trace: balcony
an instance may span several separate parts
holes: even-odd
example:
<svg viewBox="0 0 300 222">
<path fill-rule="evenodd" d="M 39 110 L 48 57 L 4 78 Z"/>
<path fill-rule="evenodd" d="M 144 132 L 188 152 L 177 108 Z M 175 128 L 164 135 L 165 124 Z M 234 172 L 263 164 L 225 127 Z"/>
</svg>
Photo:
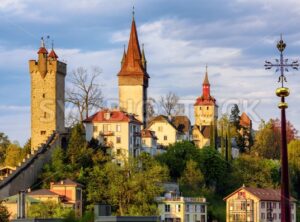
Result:
<svg viewBox="0 0 300 222">
<path fill-rule="evenodd" d="M 101 136 L 114 136 L 114 132 L 112 131 L 102 131 L 98 134 Z"/>
<path fill-rule="evenodd" d="M 202 203 L 206 203 L 206 198 L 198 197 L 158 197 L 155 199 L 159 202 L 163 202 L 168 201 L 168 202 L 172 201 L 177 202 L 189 202 Z"/>
</svg>

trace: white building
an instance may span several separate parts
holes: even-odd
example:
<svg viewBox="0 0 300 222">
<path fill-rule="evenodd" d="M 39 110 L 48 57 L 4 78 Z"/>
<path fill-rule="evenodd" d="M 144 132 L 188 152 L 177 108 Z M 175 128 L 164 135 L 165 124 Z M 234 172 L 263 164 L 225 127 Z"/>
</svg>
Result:
<svg viewBox="0 0 300 222">
<path fill-rule="evenodd" d="M 159 210 L 162 222 L 207 222 L 207 203 L 205 198 L 199 197 L 189 197 L 175 196 L 167 193 L 164 197 L 159 197 L 157 198 Z"/>
</svg>

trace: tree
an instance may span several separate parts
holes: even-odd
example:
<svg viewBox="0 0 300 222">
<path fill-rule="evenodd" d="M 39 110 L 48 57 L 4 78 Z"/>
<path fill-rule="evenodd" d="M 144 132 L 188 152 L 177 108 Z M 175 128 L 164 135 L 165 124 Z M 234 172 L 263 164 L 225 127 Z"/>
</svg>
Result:
<svg viewBox="0 0 300 222">
<path fill-rule="evenodd" d="M 162 109 L 162 113 L 168 116 L 172 116 L 182 114 L 184 113 L 184 107 L 180 104 L 179 103 L 179 98 L 176 94 L 172 92 L 168 92 L 165 96 L 161 96 L 159 103 Z"/>
<path fill-rule="evenodd" d="M 0 221 L 3 222 L 9 222 L 10 213 L 9 212 L 7 208 L 3 205 L 3 201 L 0 201 Z"/>
<path fill-rule="evenodd" d="M 232 182 L 236 181 L 239 186 L 242 186 L 243 183 L 245 186 L 249 186 L 263 188 L 271 188 L 269 187 L 277 188 L 279 185 L 279 170 L 280 164 L 278 161 L 265 159 L 259 157 L 243 154 L 233 161 L 233 175 Z"/>
<path fill-rule="evenodd" d="M 193 144 L 187 141 L 182 141 L 184 142 L 177 142 L 174 144 L 169 145 L 166 152 L 158 156 L 157 155 L 157 160 L 163 164 L 166 164 L 170 170 L 170 174 L 171 178 L 176 179 L 180 177 L 186 166 L 187 161 L 192 159 L 196 161 L 197 157 L 198 159 L 200 154 L 199 149 Z"/>
<path fill-rule="evenodd" d="M 27 215 L 28 218 L 39 218 L 43 219 L 54 218 L 67 218 L 71 215 L 73 215 L 75 214 L 73 209 L 68 207 L 64 207 L 62 204 L 51 201 L 44 201 L 46 202 L 41 202 L 37 204 L 30 205 Z"/>
<path fill-rule="evenodd" d="M 280 155 L 280 134 L 277 129 L 277 127 L 274 127 L 274 123 L 272 119 L 267 123 L 263 122 L 260 124 L 258 132 L 256 134 L 255 138 L 255 142 L 252 148 L 251 152 L 261 157 L 271 159 L 279 159 Z"/>
<path fill-rule="evenodd" d="M 240 112 L 239 108 L 237 104 L 234 104 L 231 110 L 230 121 L 231 124 L 236 127 L 237 130 L 241 129 L 240 128 L 240 118 L 239 114 Z"/>
<path fill-rule="evenodd" d="M 25 144 L 23 148 L 23 151 L 25 157 L 26 155 L 31 153 L 31 138 L 29 138 Z"/>
<path fill-rule="evenodd" d="M 149 99 L 148 97 L 147 104 L 147 119 L 149 120 L 155 116 L 156 115 L 155 106 L 157 105 L 155 99 L 150 97 Z"/>
<path fill-rule="evenodd" d="M 5 159 L 6 150 L 10 143 L 11 143 L 7 136 L 8 135 L 3 134 L 5 133 L 0 132 L 0 163 L 3 163 Z"/>
<path fill-rule="evenodd" d="M 68 146 L 67 149 L 67 157 L 70 161 L 72 165 L 79 164 L 78 160 L 79 160 L 86 154 L 87 144 L 84 134 L 84 129 L 82 125 L 81 124 L 77 124 L 72 128 Z"/>
<path fill-rule="evenodd" d="M 90 70 L 88 70 L 82 67 L 80 67 L 72 71 L 70 78 L 71 88 L 67 89 L 66 94 L 66 102 L 71 104 L 77 109 L 79 117 L 79 121 L 81 122 L 89 116 L 89 112 L 95 108 L 101 107 L 103 100 L 102 94 L 101 90 L 99 86 L 96 82 L 101 72 L 99 68 L 95 67 Z"/>
<path fill-rule="evenodd" d="M 184 196 L 199 196 L 200 194 L 201 189 L 205 183 L 204 177 L 201 171 L 198 166 L 197 162 L 193 161 L 194 160 L 189 160 L 186 165 L 186 167 L 182 175 L 179 180 L 180 189 Z"/>
<path fill-rule="evenodd" d="M 10 144 L 7 148 L 5 162 L 4 162 L 6 166 L 9 166 L 13 167 L 18 165 L 18 163 L 22 161 L 23 157 L 22 153 L 22 149 L 20 147 L 15 144 Z"/>
<path fill-rule="evenodd" d="M 136 216 L 141 215 L 145 216 L 150 215 L 158 215 L 157 208 L 155 201 L 155 197 L 159 196 L 163 189 L 161 185 L 162 182 L 166 181 L 168 173 L 167 168 L 160 165 L 151 157 L 142 156 L 135 159 L 131 159 L 120 166 L 112 162 L 105 163 L 104 166 L 95 166 L 90 173 L 90 181 L 87 187 L 88 199 L 91 203 L 102 202 L 109 204 L 117 208 L 117 215 L 125 216 L 126 215 Z"/>
<path fill-rule="evenodd" d="M 288 151 L 289 169 L 291 181 L 291 186 L 293 193 L 298 200 L 300 197 L 300 189 L 299 191 L 300 183 L 300 140 L 292 140 L 288 145 Z"/>
</svg>

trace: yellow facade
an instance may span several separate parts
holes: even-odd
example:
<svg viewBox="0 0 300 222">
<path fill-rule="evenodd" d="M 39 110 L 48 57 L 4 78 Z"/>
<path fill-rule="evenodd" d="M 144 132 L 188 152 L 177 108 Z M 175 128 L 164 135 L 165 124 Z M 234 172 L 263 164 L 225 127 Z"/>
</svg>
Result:
<svg viewBox="0 0 300 222">
<path fill-rule="evenodd" d="M 128 113 L 135 114 L 137 119 L 143 123 L 146 121 L 144 113 L 146 112 L 145 108 L 146 100 L 147 99 L 145 95 L 147 90 L 142 84 L 140 85 L 120 85 L 119 83 L 119 102 L 120 110 L 124 111 Z"/>
<path fill-rule="evenodd" d="M 29 69 L 31 77 L 31 143 L 32 149 L 37 149 L 41 144 L 45 143 L 48 137 L 55 131 L 62 132 L 65 130 L 64 119 L 65 82 L 66 70 L 66 64 L 58 61 L 52 58 L 48 58 L 46 54 L 39 53 L 39 57 L 38 61 L 32 60 L 29 61 Z"/>
<path fill-rule="evenodd" d="M 149 126 L 148 127 L 149 130 L 154 131 L 157 138 L 157 144 L 163 146 L 169 146 L 170 144 L 174 144 L 177 140 L 178 134 L 177 136 L 177 131 L 169 122 L 162 120 L 160 121 L 155 121 Z"/>
</svg>

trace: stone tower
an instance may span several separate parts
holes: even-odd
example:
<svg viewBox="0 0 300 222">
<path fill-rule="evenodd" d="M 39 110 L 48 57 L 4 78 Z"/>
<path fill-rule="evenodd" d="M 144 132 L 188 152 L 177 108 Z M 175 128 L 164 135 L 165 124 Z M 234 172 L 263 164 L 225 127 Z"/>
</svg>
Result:
<svg viewBox="0 0 300 222">
<path fill-rule="evenodd" d="M 66 67 L 65 63 L 58 61 L 58 57 L 53 48 L 53 46 L 49 55 L 42 38 L 41 42 L 41 46 L 38 52 L 38 61 L 34 60 L 29 60 L 29 69 L 31 77 L 31 146 L 33 150 L 37 149 L 41 144 L 45 143 L 47 139 L 54 131 L 61 132 L 65 132 L 64 117 L 64 103 Z"/>
<path fill-rule="evenodd" d="M 214 127 L 213 131 L 215 131 L 218 117 L 218 107 L 216 103 L 216 99 L 210 94 L 210 85 L 208 77 L 207 66 L 206 69 L 204 80 L 202 86 L 202 95 L 196 99 L 194 106 L 195 123 L 193 129 L 193 139 L 196 145 L 201 148 L 207 145 L 208 146 L 209 145 L 212 129 L 209 128 Z"/>
<path fill-rule="evenodd" d="M 144 48 L 143 48 L 141 53 L 135 21 L 134 17 L 133 17 L 129 42 L 127 52 L 124 50 L 123 57 L 121 63 L 121 69 L 118 75 L 119 97 L 119 105 L 121 110 L 137 115 L 136 118 L 142 122 L 145 127 L 147 119 L 146 110 L 147 97 L 148 79 L 150 78 L 147 72 L 147 62 L 145 57 Z"/>
</svg>

